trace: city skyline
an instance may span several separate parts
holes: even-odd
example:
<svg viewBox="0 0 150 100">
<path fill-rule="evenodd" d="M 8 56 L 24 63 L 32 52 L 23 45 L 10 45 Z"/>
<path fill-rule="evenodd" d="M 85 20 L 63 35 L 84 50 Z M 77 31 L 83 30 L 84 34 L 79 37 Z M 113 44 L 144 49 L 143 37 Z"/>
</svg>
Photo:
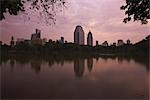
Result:
<svg viewBox="0 0 150 100">
<path fill-rule="evenodd" d="M 125 44 L 134 44 L 136 43 L 132 43 L 130 39 L 125 40 L 125 41 L 121 39 L 119 39 L 113 42 L 110 42 L 110 43 L 106 40 L 101 43 L 99 43 L 99 40 L 93 41 L 93 35 L 91 31 L 88 32 L 87 36 L 83 35 L 85 34 L 84 32 L 84 28 L 83 30 L 82 26 L 78 25 L 75 28 L 75 30 L 73 34 L 74 34 L 74 40 L 73 42 L 65 40 L 65 37 L 62 36 L 56 39 L 57 40 L 49 39 L 45 38 L 47 37 L 41 38 L 41 35 L 42 33 L 40 29 L 35 29 L 35 33 L 33 32 L 30 37 L 31 38 L 26 39 L 28 38 L 22 38 L 24 37 L 18 38 L 13 37 L 15 36 L 11 36 L 11 37 L 8 44 L 6 45 L 10 45 L 14 44 L 13 45 L 17 44 L 21 42 L 28 42 L 30 45 L 30 43 L 33 44 L 35 44 L 33 43 L 43 45 L 47 42 L 51 42 L 62 43 L 62 44 L 67 43 L 73 43 L 81 45 L 96 46 L 100 45 L 105 46 L 121 46 Z M 4 42 L 2 41 L 1 40 L 2 44 L 4 44 L 6 43 L 2 43 Z M 140 39 L 137 43 L 140 41 L 141 41 Z M 147 38 L 149 36 L 148 34 Z M 94 43 L 95 41 L 95 45 Z"/>
<path fill-rule="evenodd" d="M 38 24 L 39 20 L 39 19 L 32 15 L 30 15 L 31 19 L 30 21 L 26 21 L 26 17 L 22 14 L 20 14 L 17 16 L 10 16 L 6 14 L 7 15 L 6 20 L 4 20 L 0 22 L 1 26 L 1 36 L 0 40 L 4 42 L 5 43 L 9 44 L 11 36 L 13 36 L 16 38 L 20 38 L 25 37 L 23 38 L 29 39 L 32 33 L 34 32 L 35 28 L 41 29 L 43 34 L 42 33 L 42 38 L 46 37 L 47 39 L 51 39 L 56 40 L 61 36 L 65 37 L 65 40 L 72 42 L 74 41 L 73 37 L 74 27 L 77 25 L 81 25 L 83 28 L 85 32 L 85 36 L 88 36 L 87 35 L 90 29 L 91 30 L 93 34 L 94 44 L 95 46 L 95 41 L 98 40 L 100 44 L 107 40 L 109 44 L 110 43 L 117 42 L 117 40 L 122 39 L 124 42 L 128 39 L 130 39 L 132 43 L 135 43 L 141 40 L 148 35 L 149 35 L 149 28 L 150 24 L 145 25 L 141 25 L 141 23 L 135 22 L 130 22 L 126 24 L 122 22 L 124 17 L 124 12 L 120 10 L 120 5 L 124 4 L 123 0 L 114 0 L 116 1 L 108 0 L 95 0 L 94 2 L 87 0 L 82 1 L 78 0 L 74 1 L 70 0 L 68 6 L 69 7 L 62 12 L 61 12 L 56 15 L 56 25 L 54 25 L 48 26 L 43 23 Z M 84 38 L 86 41 L 86 37 Z"/>
<path fill-rule="evenodd" d="M 47 37 L 41 38 L 41 34 L 42 34 L 41 30 L 36 28 L 35 31 L 35 33 L 33 32 L 30 37 L 30 39 L 25 38 L 21 37 L 23 38 L 16 38 L 13 36 L 11 36 L 9 43 L 6 45 L 16 45 L 20 43 L 25 42 L 29 44 L 34 44 L 45 45 L 45 43 L 47 43 L 51 42 L 64 44 L 65 43 L 72 43 L 80 45 L 96 46 L 98 46 L 99 45 L 107 47 L 108 46 L 121 46 L 125 44 L 131 45 L 129 44 L 135 44 L 141 41 L 142 40 L 140 40 L 135 43 L 130 42 L 133 40 L 128 39 L 124 41 L 125 40 L 119 39 L 113 42 L 109 42 L 106 40 L 101 43 L 99 43 L 99 40 L 93 41 L 93 35 L 91 31 L 88 32 L 87 36 L 83 35 L 86 33 L 84 33 L 84 29 L 81 27 L 83 26 L 77 25 L 75 28 L 73 35 L 74 33 L 74 40 L 73 42 L 65 40 L 65 37 L 61 36 L 62 37 L 57 38 L 57 40 L 49 39 L 45 38 Z M 3 44 L 6 44 L 2 42 L 4 41 L 2 41 L 0 42 Z M 146 39 L 149 35 L 150 36 L 149 34 L 147 37 L 146 35 Z M 94 43 L 95 41 L 95 45 Z"/>
</svg>

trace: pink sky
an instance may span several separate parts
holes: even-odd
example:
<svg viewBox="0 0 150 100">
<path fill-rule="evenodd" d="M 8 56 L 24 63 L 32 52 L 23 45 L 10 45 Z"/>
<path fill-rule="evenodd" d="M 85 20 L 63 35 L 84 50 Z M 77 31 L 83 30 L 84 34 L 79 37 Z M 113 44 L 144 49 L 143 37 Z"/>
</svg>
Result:
<svg viewBox="0 0 150 100">
<path fill-rule="evenodd" d="M 60 39 L 61 36 L 64 36 L 66 41 L 73 42 L 73 35 L 75 28 L 77 25 L 81 25 L 83 27 L 85 34 L 85 39 L 86 41 L 88 31 L 90 30 L 93 34 L 94 41 L 94 45 L 96 40 L 98 40 L 100 44 L 106 40 L 110 43 L 115 42 L 119 39 L 123 39 L 125 41 L 128 39 L 130 39 L 132 43 L 138 42 L 150 34 L 149 28 L 150 24 L 150 23 L 146 25 L 141 25 L 141 23 L 139 22 L 129 22 L 127 25 L 122 22 L 124 17 L 125 17 L 124 13 L 125 12 L 120 10 L 120 6 L 123 4 L 125 0 L 67 0 L 67 4 L 68 8 L 63 10 L 62 12 L 57 13 L 56 18 L 57 20 L 55 25 L 46 25 L 43 21 L 43 20 L 37 17 L 36 14 L 29 14 L 31 20 L 26 20 L 27 18 L 28 17 L 21 13 L 17 16 L 11 16 L 7 15 L 6 20 L 4 20 L 0 22 L 1 26 L 0 33 L 1 34 L 0 39 L 2 41 L 5 43 L 9 43 L 11 36 L 15 36 L 15 39 L 20 38 L 30 39 L 31 35 L 31 34 L 35 32 L 35 28 L 41 29 L 42 33 L 42 38 L 52 39 L 55 40 Z"/>
</svg>

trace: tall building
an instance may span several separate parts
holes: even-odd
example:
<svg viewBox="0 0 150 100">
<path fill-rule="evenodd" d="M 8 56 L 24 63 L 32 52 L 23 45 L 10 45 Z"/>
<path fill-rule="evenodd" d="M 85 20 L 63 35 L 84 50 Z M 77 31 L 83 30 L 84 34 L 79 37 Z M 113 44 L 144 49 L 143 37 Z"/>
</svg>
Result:
<svg viewBox="0 0 150 100">
<path fill-rule="evenodd" d="M 43 39 L 41 39 L 41 30 L 37 29 L 36 28 L 36 33 L 32 34 L 31 37 L 31 44 L 36 45 L 43 45 L 44 41 L 43 43 Z"/>
<path fill-rule="evenodd" d="M 13 47 L 15 44 L 13 35 L 11 38 L 10 45 Z"/>
<path fill-rule="evenodd" d="M 41 30 L 37 29 L 36 28 L 36 33 L 32 34 L 31 36 L 31 40 L 34 40 L 42 38 L 41 37 Z"/>
<path fill-rule="evenodd" d="M 74 43 L 81 45 L 84 45 L 84 31 L 82 27 L 78 25 L 77 27 L 76 25 L 76 28 L 74 32 Z"/>
<path fill-rule="evenodd" d="M 93 46 L 93 37 L 91 32 L 88 33 L 87 41 L 87 45 L 92 46 Z"/>
</svg>

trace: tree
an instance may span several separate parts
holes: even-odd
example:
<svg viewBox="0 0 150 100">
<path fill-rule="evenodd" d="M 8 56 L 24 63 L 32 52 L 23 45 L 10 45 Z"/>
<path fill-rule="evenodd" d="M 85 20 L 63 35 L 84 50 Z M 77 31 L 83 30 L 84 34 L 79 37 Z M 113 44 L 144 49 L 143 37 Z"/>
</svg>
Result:
<svg viewBox="0 0 150 100">
<path fill-rule="evenodd" d="M 127 23 L 128 22 L 132 20 L 133 18 L 133 21 L 140 21 L 142 25 L 143 24 L 147 24 L 148 23 L 148 19 L 150 19 L 150 0 L 126 0 L 126 4 L 120 7 L 122 9 L 120 10 L 125 10 L 125 15 L 127 15 L 127 17 L 123 19 L 125 20 L 123 22 Z"/>
<path fill-rule="evenodd" d="M 38 11 L 40 15 L 41 16 L 45 18 L 46 18 L 46 20 L 52 19 L 53 21 L 55 16 L 56 15 L 55 10 L 57 10 L 57 9 L 62 7 L 66 5 L 64 4 L 67 3 L 63 0 L 0 0 L 1 9 L 0 10 L 0 20 L 6 19 L 5 18 L 4 13 L 8 13 L 7 12 L 11 15 L 18 15 L 19 12 L 25 12 L 25 11 L 30 9 L 31 10 Z"/>
</svg>

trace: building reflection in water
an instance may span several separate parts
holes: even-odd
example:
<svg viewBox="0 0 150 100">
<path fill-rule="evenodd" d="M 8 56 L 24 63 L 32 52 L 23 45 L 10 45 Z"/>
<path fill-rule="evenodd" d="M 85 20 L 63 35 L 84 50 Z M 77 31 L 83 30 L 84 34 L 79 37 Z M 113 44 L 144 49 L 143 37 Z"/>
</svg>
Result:
<svg viewBox="0 0 150 100">
<path fill-rule="evenodd" d="M 31 62 L 31 68 L 38 74 L 40 72 L 41 68 L 42 60 L 40 59 L 32 59 Z"/>
<path fill-rule="evenodd" d="M 74 70 L 76 77 L 82 77 L 85 69 L 85 64 L 84 59 L 78 59 L 74 60 Z"/>
<path fill-rule="evenodd" d="M 13 72 L 14 68 L 15 60 L 11 58 L 10 60 L 11 72 Z"/>
<path fill-rule="evenodd" d="M 4 64 L 8 63 L 8 61 L 11 68 L 11 72 L 13 72 L 15 69 L 17 65 L 16 64 L 18 63 L 23 64 L 24 67 L 24 64 L 30 63 L 31 65 L 31 69 L 35 71 L 37 75 L 39 72 L 40 74 L 40 72 L 42 65 L 40 64 L 44 63 L 43 64 L 45 63 L 41 61 L 45 61 L 49 63 L 48 64 L 49 68 L 54 67 L 55 62 L 56 63 L 61 64 L 61 66 L 65 66 L 66 62 L 70 62 L 74 64 L 74 72 L 76 77 L 82 77 L 85 71 L 84 72 L 85 68 L 85 60 L 87 60 L 87 68 L 89 72 L 91 72 L 94 66 L 93 65 L 93 60 L 96 59 L 96 62 L 100 60 L 98 59 L 102 59 L 106 64 L 108 60 L 108 59 L 112 59 L 112 60 L 117 62 L 117 63 L 121 64 L 125 61 L 127 61 L 129 64 L 132 60 L 133 61 L 137 63 L 142 64 L 144 67 L 145 65 L 146 70 L 149 71 L 149 59 L 145 57 L 146 58 L 141 59 L 141 57 L 126 57 L 118 56 L 120 57 L 112 56 L 99 56 L 101 57 L 97 56 L 95 57 L 81 58 L 83 57 L 79 58 L 75 58 L 75 57 L 71 59 L 72 58 L 67 59 L 64 57 L 65 58 L 60 58 L 60 57 L 56 59 L 57 58 L 51 57 L 46 58 L 42 57 L 44 58 L 37 57 L 19 56 L 15 56 L 9 57 L 10 56 L 6 57 L 2 57 L 0 60 L 1 60 L 0 63 L 1 66 L 0 67 Z"/>
<path fill-rule="evenodd" d="M 97 63 L 99 59 L 98 55 L 96 58 L 95 56 L 96 61 Z"/>
<path fill-rule="evenodd" d="M 51 58 L 48 62 L 49 67 L 51 68 L 54 64 L 54 60 L 52 59 Z"/>
<path fill-rule="evenodd" d="M 121 64 L 123 63 L 124 58 L 120 57 L 118 57 L 118 63 Z"/>
<path fill-rule="evenodd" d="M 89 72 L 91 72 L 93 67 L 93 58 L 88 58 L 87 61 L 87 65 Z"/>
</svg>

